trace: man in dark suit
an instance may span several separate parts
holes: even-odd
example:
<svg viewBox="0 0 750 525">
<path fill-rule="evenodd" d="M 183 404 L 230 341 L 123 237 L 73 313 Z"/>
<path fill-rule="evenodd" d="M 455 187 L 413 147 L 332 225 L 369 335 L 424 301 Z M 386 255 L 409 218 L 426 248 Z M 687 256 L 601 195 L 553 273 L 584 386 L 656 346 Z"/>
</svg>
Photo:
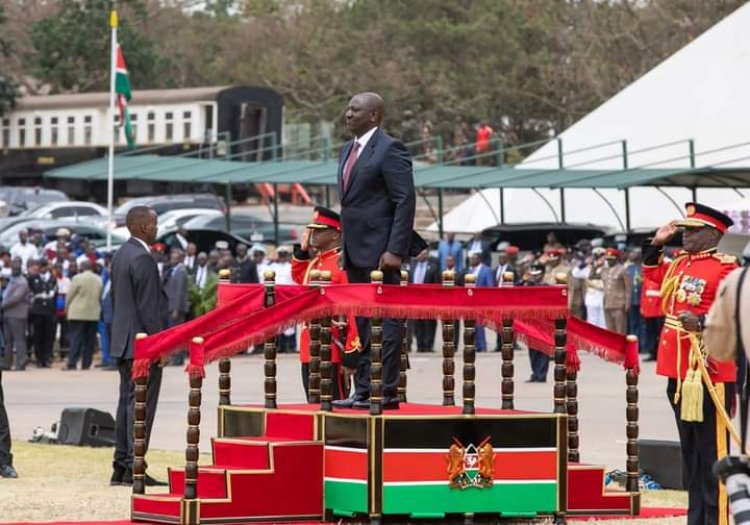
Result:
<svg viewBox="0 0 750 525">
<path fill-rule="evenodd" d="M 189 311 L 188 292 L 188 282 L 189 278 L 185 267 L 183 263 L 184 258 L 184 254 L 182 250 L 174 247 L 170 253 L 170 267 L 165 271 L 163 281 L 163 288 L 167 297 L 169 314 L 168 326 L 173 326 L 185 322 Z M 182 366 L 188 351 L 183 350 L 173 355 L 170 364 L 174 366 Z"/>
<path fill-rule="evenodd" d="M 343 234 L 343 259 L 349 283 L 369 283 L 371 271 L 379 269 L 383 272 L 385 284 L 399 284 L 401 265 L 409 250 L 415 216 L 415 193 L 411 157 L 404 145 L 380 130 L 384 114 L 383 99 L 375 93 L 362 93 L 351 98 L 345 113 L 347 126 L 355 138 L 343 146 L 339 154 L 338 184 L 341 201 L 341 214 Z M 399 374 L 400 321 L 393 319 L 383 319 L 383 354 L 382 358 L 383 408 L 398 408 L 397 389 Z M 367 319 L 357 318 L 358 330 L 363 343 L 362 351 L 343 364 L 348 368 L 356 368 L 354 395 L 348 399 L 335 402 L 336 406 L 345 407 L 368 408 L 370 391 L 370 366 L 369 323 Z"/>
<path fill-rule="evenodd" d="M 409 274 L 409 282 L 412 284 L 439 284 L 441 280 L 437 264 L 429 259 L 429 250 L 423 250 L 412 262 Z M 437 321 L 433 320 L 424 320 L 420 319 L 410 322 L 410 328 L 416 339 L 417 345 L 417 352 L 433 352 Z"/>
<path fill-rule="evenodd" d="M 135 206 L 126 215 L 126 224 L 131 235 L 130 239 L 118 249 L 113 259 L 111 276 L 112 282 L 111 289 L 114 311 L 110 354 L 116 361 L 120 377 L 120 386 L 116 420 L 116 439 L 111 484 L 132 484 L 134 387 L 131 377 L 134 354 L 134 340 L 137 333 L 154 334 L 164 329 L 168 315 L 167 299 L 163 291 L 156 262 L 152 256 L 149 247 L 155 240 L 157 232 L 157 213 L 147 206 Z M 147 390 L 146 423 L 147 427 L 146 442 L 147 448 L 153 424 L 162 377 L 162 368 L 154 364 L 149 371 Z M 162 484 L 147 475 L 145 479 L 146 485 Z"/>
<path fill-rule="evenodd" d="M 233 262 L 231 276 L 231 282 L 242 283 L 258 283 L 259 281 L 257 266 L 254 260 L 248 256 L 248 247 L 244 244 L 238 244 L 236 247 L 236 256 Z"/>
</svg>

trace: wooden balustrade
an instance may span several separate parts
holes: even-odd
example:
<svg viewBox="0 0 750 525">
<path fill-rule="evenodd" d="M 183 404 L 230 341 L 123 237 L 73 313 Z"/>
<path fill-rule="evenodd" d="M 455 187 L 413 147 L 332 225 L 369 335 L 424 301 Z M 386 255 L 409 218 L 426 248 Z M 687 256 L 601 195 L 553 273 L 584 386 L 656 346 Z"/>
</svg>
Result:
<svg viewBox="0 0 750 525">
<path fill-rule="evenodd" d="M 399 381 L 397 391 L 400 402 L 407 402 L 407 371 L 409 367 L 409 359 L 408 355 L 410 350 L 411 342 L 409 327 L 409 320 L 404 319 L 401 326 L 401 332 L 400 363 Z M 400 271 L 400 286 L 404 287 L 408 285 L 408 271 Z"/>
<path fill-rule="evenodd" d="M 514 350 L 515 338 L 512 318 L 502 318 L 501 341 L 501 374 L 502 378 L 501 387 L 501 397 L 502 401 L 501 408 L 510 410 L 514 409 Z"/>
<path fill-rule="evenodd" d="M 376 317 L 371 319 L 370 349 L 371 355 L 370 411 L 370 415 L 382 415 L 382 399 L 383 395 L 382 374 L 382 326 L 383 322 L 381 318 Z M 371 274 L 371 282 L 376 286 L 383 286 L 383 272 L 375 270 Z"/>
<path fill-rule="evenodd" d="M 567 340 L 566 327 L 567 323 L 566 318 L 559 318 L 555 320 L 554 341 L 555 346 L 554 351 L 554 388 L 553 392 L 554 398 L 554 413 L 567 414 L 566 399 L 566 338 Z"/>
<path fill-rule="evenodd" d="M 639 488 L 639 447 L 638 443 L 639 429 L 639 411 L 638 404 L 639 400 L 638 383 L 638 376 L 633 368 L 626 369 L 626 431 L 627 443 L 626 448 L 627 458 L 626 467 L 627 473 L 626 490 L 632 492 L 638 492 Z M 629 335 L 628 340 L 632 343 L 637 340 L 636 336 Z"/>
<path fill-rule="evenodd" d="M 569 368 L 566 372 L 566 396 L 567 398 L 566 405 L 568 417 L 568 461 L 578 463 L 580 459 L 579 429 L 577 387 L 577 371 Z"/>
<path fill-rule="evenodd" d="M 313 319 L 310 323 L 309 333 L 310 337 L 309 349 L 310 353 L 308 392 L 308 402 L 312 404 L 317 404 L 321 403 L 321 387 L 320 364 L 320 355 L 321 343 L 320 339 L 321 331 L 321 319 Z M 320 287 L 321 273 L 319 270 L 312 270 L 309 275 L 310 279 L 309 282 L 311 287 Z"/>
<path fill-rule="evenodd" d="M 200 411 L 202 396 L 201 390 L 203 381 L 202 376 L 197 372 L 189 374 L 189 385 L 190 387 L 188 401 L 189 406 L 187 420 L 187 430 L 186 441 L 187 439 L 184 495 L 185 499 L 195 500 L 197 496 L 198 467 L 200 432 L 201 411 Z M 194 337 L 191 343 L 194 347 L 199 347 L 203 345 L 204 341 L 202 337 Z M 202 352 L 202 349 L 191 348 L 191 355 L 196 352 Z"/>
<path fill-rule="evenodd" d="M 456 349 L 455 346 L 455 334 L 457 322 L 450 320 L 442 320 L 443 350 L 443 406 L 455 406 L 455 394 L 454 396 L 455 383 L 454 379 L 455 367 L 454 358 Z M 442 286 L 450 288 L 455 287 L 455 272 L 447 270 L 442 273 Z"/>
<path fill-rule="evenodd" d="M 276 376 L 277 372 L 276 357 L 276 337 L 274 336 L 267 339 L 264 344 L 264 387 L 265 407 L 271 409 L 277 408 L 277 383 Z M 268 308 L 275 304 L 275 272 L 267 268 L 264 272 L 264 307 Z"/>
<path fill-rule="evenodd" d="M 475 368 L 476 354 L 475 338 L 476 332 L 476 322 L 471 319 L 465 319 L 464 324 L 463 341 L 464 339 L 463 364 L 463 414 L 475 414 L 475 390 L 476 366 Z M 476 276 L 472 274 L 465 275 L 465 286 L 469 291 L 466 293 L 471 293 L 476 286 Z"/>
<path fill-rule="evenodd" d="M 219 358 L 219 377 L 218 381 L 219 385 L 219 405 L 231 405 L 231 378 L 230 374 L 231 370 L 231 362 L 229 358 Z M 230 282 L 231 276 L 231 271 L 227 269 L 221 269 L 219 273 L 220 282 L 225 284 Z"/>
<path fill-rule="evenodd" d="M 133 427 L 133 461 L 132 465 L 133 481 L 132 490 L 134 494 L 145 494 L 145 477 L 146 465 L 145 460 L 147 437 L 147 405 L 147 391 L 148 375 L 134 379 L 134 403 L 133 416 L 134 420 Z M 146 338 L 148 334 L 142 333 L 138 333 L 135 337 L 135 345 L 138 341 Z"/>
<path fill-rule="evenodd" d="M 321 401 L 321 410 L 328 411 L 332 411 L 332 396 L 333 392 L 332 383 L 333 372 L 332 357 L 332 321 L 330 316 L 326 316 L 321 320 L 320 339 L 320 349 Z M 320 285 L 325 286 L 330 285 L 332 278 L 332 273 L 326 270 L 321 272 L 320 279 Z"/>
</svg>

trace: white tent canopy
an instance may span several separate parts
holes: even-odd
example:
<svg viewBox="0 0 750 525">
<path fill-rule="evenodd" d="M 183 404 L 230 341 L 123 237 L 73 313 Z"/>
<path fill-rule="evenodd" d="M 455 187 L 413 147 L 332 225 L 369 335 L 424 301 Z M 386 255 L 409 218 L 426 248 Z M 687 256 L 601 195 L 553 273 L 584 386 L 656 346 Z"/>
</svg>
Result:
<svg viewBox="0 0 750 525">
<path fill-rule="evenodd" d="M 697 167 L 750 167 L 750 106 L 747 93 L 750 75 L 750 3 L 740 8 L 559 135 L 560 144 L 553 140 L 524 160 L 521 167 L 541 168 L 559 168 L 558 147 L 562 147 L 564 167 L 580 169 L 623 169 L 622 144 L 626 141 L 629 168 L 687 168 L 691 166 L 691 142 L 695 154 L 692 160 Z M 588 189 L 567 189 L 565 193 L 565 218 L 567 222 L 591 223 L 620 229 L 625 216 L 625 199 L 623 190 L 601 189 L 598 194 Z M 657 226 L 675 217 L 679 213 L 670 199 L 680 204 L 691 199 L 690 189 L 674 188 L 660 190 L 645 188 L 630 188 L 631 224 L 632 228 Z M 560 192 L 551 190 L 506 189 L 504 218 L 507 223 L 553 221 L 561 217 Z M 488 189 L 472 196 L 443 217 L 445 231 L 475 232 L 497 224 L 500 213 L 499 189 Z M 731 189 L 699 189 L 697 195 L 700 202 L 720 208 L 744 194 Z M 616 210 L 617 216 L 600 196 L 604 196 Z M 554 213 L 539 195 L 544 196 L 554 209 Z"/>
</svg>

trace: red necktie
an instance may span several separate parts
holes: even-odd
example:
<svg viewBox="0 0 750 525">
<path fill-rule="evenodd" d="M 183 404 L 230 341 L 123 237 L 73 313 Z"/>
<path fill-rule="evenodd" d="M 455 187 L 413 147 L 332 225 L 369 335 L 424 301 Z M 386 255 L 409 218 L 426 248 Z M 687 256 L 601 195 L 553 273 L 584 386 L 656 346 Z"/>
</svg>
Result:
<svg viewBox="0 0 750 525">
<path fill-rule="evenodd" d="M 347 190 L 352 169 L 357 160 L 357 153 L 360 146 L 359 142 L 355 141 L 348 157 L 344 168 L 343 177 L 343 188 L 345 192 Z"/>
</svg>

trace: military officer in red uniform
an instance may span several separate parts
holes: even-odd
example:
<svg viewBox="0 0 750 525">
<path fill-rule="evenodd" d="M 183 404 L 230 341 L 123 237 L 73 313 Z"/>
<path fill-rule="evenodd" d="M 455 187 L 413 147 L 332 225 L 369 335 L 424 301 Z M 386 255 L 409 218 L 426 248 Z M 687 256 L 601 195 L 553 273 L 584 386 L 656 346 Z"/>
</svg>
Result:
<svg viewBox="0 0 750 525">
<path fill-rule="evenodd" d="M 643 319 L 644 325 L 644 335 L 643 348 L 648 355 L 644 361 L 656 361 L 659 344 L 659 339 L 664 323 L 664 312 L 662 308 L 661 293 L 661 281 L 657 282 L 644 277 L 642 282 L 640 306 L 640 313 Z"/>
<path fill-rule="evenodd" d="M 689 498 L 688 525 L 727 525 L 728 511 L 726 490 L 712 474 L 712 464 L 727 453 L 727 432 L 701 377 L 699 361 L 703 362 L 716 389 L 719 400 L 728 410 L 733 398 L 736 368 L 734 363 L 717 362 L 707 357 L 700 344 L 700 337 L 705 317 L 716 296 L 720 281 L 738 266 L 736 257 L 717 253 L 717 246 L 722 236 L 733 223 L 731 219 L 715 209 L 696 203 L 687 203 L 685 220 L 672 222 L 660 228 L 652 239 L 647 239 L 643 246 L 644 259 L 643 270 L 644 278 L 661 284 L 661 299 L 665 317 L 665 324 L 660 337 L 656 373 L 668 378 L 667 394 L 675 415 L 680 437 L 684 476 L 688 486 Z M 683 249 L 670 264 L 663 261 L 663 247 L 678 231 L 682 231 Z"/>
<path fill-rule="evenodd" d="M 301 240 L 301 244 L 295 246 L 292 264 L 292 278 L 297 284 L 307 285 L 310 281 L 310 273 L 314 270 L 331 272 L 331 284 L 348 284 L 347 273 L 340 268 L 341 240 L 342 231 L 339 214 L 329 209 L 319 206 L 314 208 L 313 223 L 308 224 Z M 332 337 L 331 360 L 334 366 L 332 381 L 332 391 L 333 399 L 345 399 L 348 394 L 348 385 L 344 384 L 341 364 L 343 360 L 343 354 L 360 351 L 360 344 L 355 321 L 353 316 L 349 316 L 346 323 L 346 340 L 342 342 L 341 325 L 335 322 L 332 327 Z M 308 389 L 310 353 L 310 340 L 309 327 L 306 323 L 300 337 L 300 355 L 303 384 L 306 395 L 309 395 Z"/>
</svg>

